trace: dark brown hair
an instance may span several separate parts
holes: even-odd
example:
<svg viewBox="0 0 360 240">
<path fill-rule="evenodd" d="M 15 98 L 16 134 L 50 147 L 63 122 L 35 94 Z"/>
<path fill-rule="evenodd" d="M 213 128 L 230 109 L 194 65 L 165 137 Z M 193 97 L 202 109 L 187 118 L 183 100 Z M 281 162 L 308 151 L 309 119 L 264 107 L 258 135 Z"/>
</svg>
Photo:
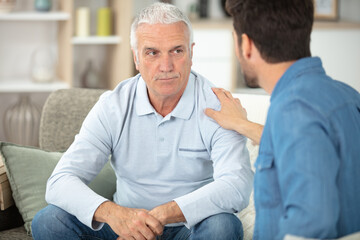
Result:
<svg viewBox="0 0 360 240">
<path fill-rule="evenodd" d="M 226 5 L 227 10 L 233 17 L 233 22 L 234 28 L 239 40 L 238 44 L 241 46 L 241 36 L 244 32 L 252 40 L 259 51 L 262 57 L 266 62 L 273 63 L 295 60 L 305 57 L 311 56 L 310 47 L 310 35 L 312 30 L 314 10 L 313 0 L 227 0 Z"/>
</svg>

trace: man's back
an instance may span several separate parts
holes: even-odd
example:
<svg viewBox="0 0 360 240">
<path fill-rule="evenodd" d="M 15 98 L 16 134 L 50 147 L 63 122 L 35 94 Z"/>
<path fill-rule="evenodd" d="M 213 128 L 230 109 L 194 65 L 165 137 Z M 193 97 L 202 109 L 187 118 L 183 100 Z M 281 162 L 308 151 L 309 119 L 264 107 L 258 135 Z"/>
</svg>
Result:
<svg viewBox="0 0 360 240">
<path fill-rule="evenodd" d="M 360 230 L 360 191 L 360 176 L 357 172 L 360 168 L 360 149 L 357 145 L 360 141 L 360 94 L 345 84 L 333 80 L 325 75 L 319 58 L 307 58 L 298 61 L 289 69 L 279 81 L 273 91 L 267 122 L 265 126 L 260 149 L 260 156 L 256 164 L 258 170 L 255 177 L 255 196 L 257 207 L 264 211 L 259 211 L 257 228 L 262 228 L 269 219 L 264 213 L 265 208 L 269 215 L 278 219 L 271 221 L 275 224 L 267 227 L 273 236 L 282 237 L 286 233 L 291 233 L 295 235 L 311 237 L 334 238 L 346 235 Z M 272 185 L 270 179 L 275 180 Z"/>
</svg>

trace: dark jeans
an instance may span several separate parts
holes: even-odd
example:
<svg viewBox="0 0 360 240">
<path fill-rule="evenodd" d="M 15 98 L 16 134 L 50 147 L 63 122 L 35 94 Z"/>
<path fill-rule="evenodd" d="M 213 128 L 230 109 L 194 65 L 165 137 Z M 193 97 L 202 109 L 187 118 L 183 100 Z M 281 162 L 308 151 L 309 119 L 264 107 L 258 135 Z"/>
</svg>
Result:
<svg viewBox="0 0 360 240">
<path fill-rule="evenodd" d="M 73 240 L 78 239 L 89 240 L 116 240 L 118 236 L 110 227 L 109 225 L 105 224 L 101 230 L 95 231 L 80 222 L 76 217 L 53 205 L 49 205 L 37 213 L 32 222 L 32 232 L 34 240 L 55 240 L 59 239 Z M 185 226 L 175 227 L 165 227 L 162 236 L 158 236 L 156 240 L 196 240 L 194 239 L 205 240 L 238 240 L 243 238 L 243 231 L 241 222 L 234 214 L 222 213 L 207 218 L 190 229 L 186 228 Z"/>
</svg>

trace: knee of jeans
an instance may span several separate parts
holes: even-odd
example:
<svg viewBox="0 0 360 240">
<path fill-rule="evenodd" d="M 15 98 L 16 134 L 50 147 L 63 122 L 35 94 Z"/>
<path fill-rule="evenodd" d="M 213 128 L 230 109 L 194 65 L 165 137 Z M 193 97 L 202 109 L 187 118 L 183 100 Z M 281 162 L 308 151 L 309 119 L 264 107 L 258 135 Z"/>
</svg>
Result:
<svg viewBox="0 0 360 240">
<path fill-rule="evenodd" d="M 202 225 L 206 224 L 206 229 L 212 233 L 210 234 L 216 238 L 213 239 L 242 239 L 243 235 L 243 230 L 241 221 L 233 214 L 225 213 L 220 214 L 214 215 L 204 220 L 201 224 Z"/>
<path fill-rule="evenodd" d="M 49 231 L 56 231 L 56 230 L 52 228 L 61 228 L 64 224 L 63 225 L 64 219 L 65 219 L 72 216 L 63 210 L 57 207 L 52 205 L 48 205 L 48 206 L 39 211 L 34 217 L 32 221 L 31 228 L 32 234 L 35 238 L 38 232 L 42 234 Z M 56 229 L 59 231 L 61 231 L 60 229 Z"/>
</svg>

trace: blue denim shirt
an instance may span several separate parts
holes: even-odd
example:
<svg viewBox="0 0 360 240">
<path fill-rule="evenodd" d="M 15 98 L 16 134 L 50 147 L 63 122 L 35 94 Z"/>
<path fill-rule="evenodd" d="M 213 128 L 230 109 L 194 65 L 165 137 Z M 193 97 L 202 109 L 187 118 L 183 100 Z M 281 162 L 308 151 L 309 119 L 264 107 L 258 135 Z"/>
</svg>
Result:
<svg viewBox="0 0 360 240">
<path fill-rule="evenodd" d="M 256 213 L 256 221 L 254 233 L 254 239 L 283 239 L 286 234 L 315 238 L 337 238 L 360 230 L 360 97 L 358 92 L 345 84 L 331 79 L 326 74 L 318 57 L 301 59 L 294 63 L 285 73 L 278 82 L 273 91 L 269 110 L 260 145 L 259 156 L 255 165 L 256 169 L 254 188 L 254 194 Z"/>
</svg>

